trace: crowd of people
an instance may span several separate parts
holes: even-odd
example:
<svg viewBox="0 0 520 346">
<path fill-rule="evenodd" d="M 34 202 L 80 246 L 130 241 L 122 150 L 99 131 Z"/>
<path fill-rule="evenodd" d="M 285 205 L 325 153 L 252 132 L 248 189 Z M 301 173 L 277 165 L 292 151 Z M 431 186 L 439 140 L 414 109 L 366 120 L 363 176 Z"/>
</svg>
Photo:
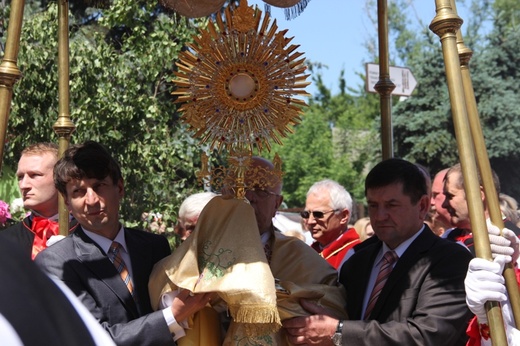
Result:
<svg viewBox="0 0 520 346">
<path fill-rule="evenodd" d="M 276 167 L 266 158 L 253 157 L 244 177 L 248 183 L 244 201 L 238 201 L 228 193 L 201 192 L 188 197 L 180 207 L 176 230 L 183 242 L 173 252 L 164 236 L 124 226 L 118 209 L 124 194 L 124 180 L 114 156 L 97 142 L 89 141 L 70 147 L 59 160 L 57 145 L 46 143 L 31 145 L 22 152 L 16 173 L 25 208 L 31 212 L 24 220 L 0 232 L 1 255 L 12 258 L 1 262 L 0 274 L 10 278 L 2 288 L 4 298 L 0 306 L 0 340 L 10 340 L 13 345 L 59 344 L 96 345 L 239 345 L 487 345 L 491 343 L 485 305 L 487 301 L 500 301 L 509 345 L 520 345 L 520 333 L 516 327 L 502 273 L 505 264 L 510 263 L 516 268 L 519 252 L 517 203 L 510 197 L 500 193 L 500 184 L 496 173 L 493 178 L 500 199 L 505 228 L 499 229 L 488 221 L 488 231 L 494 262 L 475 257 L 471 226 L 460 163 L 442 170 L 431 179 L 423 167 L 402 159 L 387 159 L 376 165 L 366 176 L 365 187 L 368 216 L 353 219 L 355 209 L 349 192 L 337 182 L 327 179 L 315 183 L 309 188 L 301 215 L 303 228 L 314 238 L 310 246 L 296 237 L 284 235 L 272 221 L 283 201 L 281 177 L 270 175 L 268 184 L 260 186 L 247 177 L 257 171 L 271 172 Z M 68 237 L 60 237 L 57 222 L 59 193 L 70 213 Z M 22 323 L 34 314 L 57 322 L 37 336 Z M 32 280 L 43 292 L 34 293 L 23 284 Z M 489 219 L 486 195 L 481 192 L 485 218 Z M 23 268 L 15 274 L 9 264 Z"/>
</svg>

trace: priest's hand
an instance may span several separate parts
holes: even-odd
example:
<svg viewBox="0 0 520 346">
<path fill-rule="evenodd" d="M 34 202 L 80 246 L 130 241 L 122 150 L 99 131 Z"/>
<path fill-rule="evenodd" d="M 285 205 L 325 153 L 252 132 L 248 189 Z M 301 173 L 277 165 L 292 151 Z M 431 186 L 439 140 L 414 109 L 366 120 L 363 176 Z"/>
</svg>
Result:
<svg viewBox="0 0 520 346">
<path fill-rule="evenodd" d="M 211 299 L 214 295 L 214 293 L 204 293 L 194 294 L 188 290 L 183 290 L 175 296 L 171 305 L 171 308 L 173 315 L 177 321 L 183 321 L 203 308 L 209 303 Z"/>
<path fill-rule="evenodd" d="M 297 345 L 333 345 L 332 341 L 332 337 L 336 331 L 337 326 L 339 321 L 331 316 L 333 314 L 328 310 L 312 302 L 302 299 L 300 302 L 301 306 L 312 314 L 311 316 L 297 317 L 283 321 L 282 323 L 287 333 L 288 338 L 291 343 Z"/>
</svg>

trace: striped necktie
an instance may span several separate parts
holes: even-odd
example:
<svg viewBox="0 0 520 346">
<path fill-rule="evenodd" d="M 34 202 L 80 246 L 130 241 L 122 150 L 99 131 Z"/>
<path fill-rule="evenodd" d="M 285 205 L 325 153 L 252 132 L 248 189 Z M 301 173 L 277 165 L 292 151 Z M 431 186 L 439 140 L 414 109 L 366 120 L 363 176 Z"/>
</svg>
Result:
<svg viewBox="0 0 520 346">
<path fill-rule="evenodd" d="M 365 321 L 369 317 L 371 312 L 374 307 L 381 292 L 393 268 L 393 263 L 398 260 L 397 254 L 393 251 L 387 251 L 384 255 L 380 269 L 376 279 L 376 281 L 368 302 L 367 307 L 365 311 L 364 317 Z"/>
<path fill-rule="evenodd" d="M 128 268 L 122 258 L 120 251 L 122 247 L 120 243 L 113 241 L 110 247 L 108 256 L 116 268 L 127 288 L 132 295 L 134 295 L 133 284 L 132 280 L 129 274 Z"/>
</svg>

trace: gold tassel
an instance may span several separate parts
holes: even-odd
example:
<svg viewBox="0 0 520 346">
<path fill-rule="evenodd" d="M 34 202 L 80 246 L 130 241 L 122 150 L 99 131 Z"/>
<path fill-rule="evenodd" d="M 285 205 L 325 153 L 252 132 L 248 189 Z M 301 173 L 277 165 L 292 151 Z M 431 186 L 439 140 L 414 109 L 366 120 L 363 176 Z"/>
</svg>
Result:
<svg viewBox="0 0 520 346">
<path fill-rule="evenodd" d="M 269 334 L 277 332 L 281 327 L 281 321 L 276 306 L 269 307 L 256 305 L 253 304 L 248 306 L 238 305 L 229 306 L 229 310 L 235 323 L 243 324 L 248 337 L 251 337 Z"/>
</svg>

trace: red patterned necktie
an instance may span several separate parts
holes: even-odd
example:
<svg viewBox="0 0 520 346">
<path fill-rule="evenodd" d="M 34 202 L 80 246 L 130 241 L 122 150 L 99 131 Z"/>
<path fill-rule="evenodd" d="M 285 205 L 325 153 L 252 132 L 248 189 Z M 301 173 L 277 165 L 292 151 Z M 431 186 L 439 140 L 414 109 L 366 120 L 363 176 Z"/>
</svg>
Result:
<svg viewBox="0 0 520 346">
<path fill-rule="evenodd" d="M 108 256 L 116 268 L 127 288 L 132 295 L 134 295 L 133 284 L 132 280 L 129 274 L 128 269 L 125 263 L 122 258 L 120 251 L 122 247 L 120 243 L 114 241 L 111 245 L 109 251 Z"/>
<path fill-rule="evenodd" d="M 364 317 L 365 321 L 369 317 L 371 312 L 374 307 L 381 292 L 393 268 L 393 263 L 398 260 L 397 254 L 393 251 L 387 251 L 384 255 L 380 269 L 376 279 L 376 281 L 368 302 L 367 307 L 365 311 Z"/>
<path fill-rule="evenodd" d="M 51 236 L 59 234 L 59 226 L 58 222 L 50 220 L 44 217 L 34 216 L 32 222 L 31 231 L 35 234 L 33 242 L 32 253 L 32 256 L 33 261 L 37 254 L 47 247 L 46 242 Z"/>
</svg>

